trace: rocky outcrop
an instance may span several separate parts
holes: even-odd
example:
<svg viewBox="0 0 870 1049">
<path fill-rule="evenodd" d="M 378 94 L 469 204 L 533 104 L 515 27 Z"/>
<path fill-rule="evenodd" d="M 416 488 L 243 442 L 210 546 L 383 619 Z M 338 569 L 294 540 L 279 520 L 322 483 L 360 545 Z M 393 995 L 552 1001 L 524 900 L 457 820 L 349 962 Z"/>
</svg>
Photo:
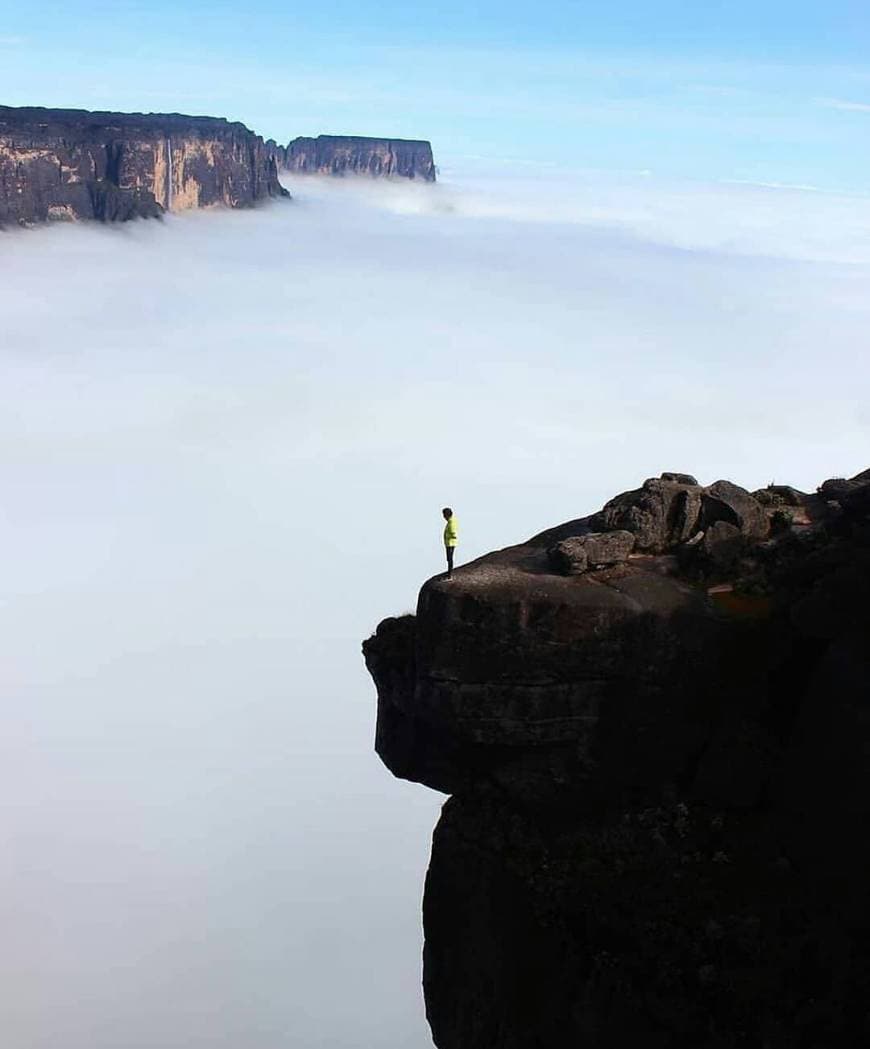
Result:
<svg viewBox="0 0 870 1049">
<path fill-rule="evenodd" d="M 136 217 L 157 217 L 168 211 L 222 205 L 234 208 L 249 207 L 265 199 L 288 195 L 278 181 L 276 160 L 260 138 L 241 124 L 208 117 L 192 117 L 173 114 L 128 114 L 0 107 L 0 226 L 58 220 L 93 219 L 118 222 Z"/>
<path fill-rule="evenodd" d="M 424 584 L 415 615 L 385 620 L 363 649 L 378 690 L 377 752 L 395 774 L 451 794 L 436 830 L 424 901 L 424 982 L 429 1020 L 439 1049 L 555 1049 L 564 1045 L 609 1049 L 633 1044 L 656 1049 L 835 1049 L 870 1041 L 870 901 L 865 888 L 870 866 L 870 471 L 849 480 L 827 482 L 812 496 L 781 487 L 753 495 L 727 482 L 701 487 L 689 475 L 665 475 L 611 501 L 599 514 L 569 522 Z M 576 572 L 553 554 L 566 549 L 612 551 Z M 635 550 L 618 561 L 631 542 L 621 536 L 602 546 L 599 533 L 630 533 Z"/>
<path fill-rule="evenodd" d="M 282 169 L 299 173 L 340 175 L 355 174 L 383 177 L 398 177 L 433 182 L 437 177 L 431 145 L 428 141 L 344 136 L 321 135 L 316 138 L 302 137 L 292 140 L 284 150 L 276 148 L 275 155 Z"/>
<path fill-rule="evenodd" d="M 624 493 L 611 500 L 591 521 L 592 526 L 601 530 L 624 529 L 635 534 L 637 550 L 659 553 L 705 530 L 718 521 L 724 521 L 736 527 L 748 539 L 759 539 L 768 532 L 768 518 L 763 506 L 749 492 L 723 479 L 707 487 L 700 486 L 690 475 L 665 473 L 659 478 L 648 479 L 640 489 Z"/>
</svg>

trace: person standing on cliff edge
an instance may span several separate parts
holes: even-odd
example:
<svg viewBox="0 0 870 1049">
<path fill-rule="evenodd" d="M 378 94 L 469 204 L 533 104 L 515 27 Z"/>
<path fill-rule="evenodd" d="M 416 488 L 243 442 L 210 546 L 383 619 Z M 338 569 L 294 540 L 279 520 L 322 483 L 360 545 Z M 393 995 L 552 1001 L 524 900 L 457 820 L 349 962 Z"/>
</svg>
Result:
<svg viewBox="0 0 870 1049">
<path fill-rule="evenodd" d="M 458 540 L 457 520 L 451 508 L 446 507 L 442 510 L 442 514 L 446 522 L 443 535 L 447 562 L 447 578 L 451 580 L 453 572 L 454 553 Z"/>
</svg>

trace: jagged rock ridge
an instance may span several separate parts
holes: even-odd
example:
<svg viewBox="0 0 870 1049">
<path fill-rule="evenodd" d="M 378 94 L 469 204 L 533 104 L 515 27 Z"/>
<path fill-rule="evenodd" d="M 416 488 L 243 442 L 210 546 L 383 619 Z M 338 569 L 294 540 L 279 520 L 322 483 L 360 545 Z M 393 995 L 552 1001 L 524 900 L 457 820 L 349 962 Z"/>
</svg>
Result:
<svg viewBox="0 0 870 1049">
<path fill-rule="evenodd" d="M 703 487 L 688 475 L 666 474 L 612 500 L 593 517 L 575 520 L 424 584 L 415 616 L 385 620 L 363 649 L 378 690 L 377 751 L 393 773 L 451 794 L 436 830 L 424 901 L 424 983 L 429 1021 L 439 1049 L 546 1049 L 640 1045 L 654 1049 L 844 1049 L 870 1042 L 870 899 L 866 891 L 870 856 L 870 470 L 850 480 L 828 480 L 811 496 L 780 485 L 752 494 L 726 481 Z"/>
<path fill-rule="evenodd" d="M 243 125 L 216 118 L 163 114 L 128 114 L 49 109 L 0 107 L 0 226 L 58 220 L 97 219 L 105 222 L 158 216 L 167 211 L 222 205 L 234 208 L 248 207 L 268 198 L 288 195 L 278 181 L 276 160 L 260 138 Z"/>
<path fill-rule="evenodd" d="M 382 177 L 399 177 L 432 182 L 436 180 L 436 170 L 431 145 L 428 141 L 377 138 L 357 136 L 321 135 L 315 138 L 300 137 L 293 140 L 284 148 L 274 147 L 279 166 L 286 170 L 299 173 L 340 175 L 349 174 L 361 174 Z"/>
</svg>

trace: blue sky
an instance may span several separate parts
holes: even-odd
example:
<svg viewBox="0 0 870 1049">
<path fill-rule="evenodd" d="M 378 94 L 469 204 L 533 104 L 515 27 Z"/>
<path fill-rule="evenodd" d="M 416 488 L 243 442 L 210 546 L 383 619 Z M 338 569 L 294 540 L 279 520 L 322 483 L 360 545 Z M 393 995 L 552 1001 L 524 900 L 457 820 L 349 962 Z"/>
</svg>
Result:
<svg viewBox="0 0 870 1049">
<path fill-rule="evenodd" d="M 783 183 L 864 192 L 870 186 L 870 12 L 859 2 L 655 2 L 444 3 L 429 5 L 342 2 L 295 7 L 264 0 L 252 9 L 237 2 L 72 2 L 4 10 L 0 38 L 0 98 L 6 103 L 211 113 L 243 121 L 263 134 L 281 139 L 324 131 L 430 137 L 442 164 L 458 168 L 470 158 L 623 171 L 647 171 L 667 177 Z"/>
</svg>

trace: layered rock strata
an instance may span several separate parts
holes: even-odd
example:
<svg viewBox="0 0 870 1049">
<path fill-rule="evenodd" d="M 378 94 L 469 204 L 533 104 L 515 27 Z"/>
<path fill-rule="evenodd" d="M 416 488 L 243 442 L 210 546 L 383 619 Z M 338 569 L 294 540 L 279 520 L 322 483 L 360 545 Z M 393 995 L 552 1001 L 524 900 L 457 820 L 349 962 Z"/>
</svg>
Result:
<svg viewBox="0 0 870 1049">
<path fill-rule="evenodd" d="M 363 649 L 378 690 L 377 751 L 394 774 L 451 794 L 435 832 L 424 900 L 426 1006 L 439 1049 L 547 1049 L 636 1045 L 658 1049 L 832 1049 L 870 1043 L 870 660 L 870 470 L 854 478 L 825 482 L 812 496 L 781 486 L 752 494 L 725 481 L 703 488 L 690 475 L 667 474 L 615 499 L 593 517 L 575 520 L 424 584 L 415 615 L 385 620 Z"/>
<path fill-rule="evenodd" d="M 0 225 L 27 224 L 55 220 L 93 219 L 118 222 L 136 217 L 156 217 L 168 211 L 222 205 L 234 208 L 249 207 L 269 198 L 288 195 L 278 181 L 276 160 L 261 138 L 241 124 L 210 117 L 192 117 L 173 114 L 123 114 L 34 108 L 22 109 L 0 107 Z"/>
<path fill-rule="evenodd" d="M 320 135 L 316 138 L 302 137 L 293 140 L 282 151 L 279 146 L 274 150 L 277 161 L 284 170 L 300 173 L 338 175 L 355 174 L 383 177 L 398 177 L 433 182 L 436 178 L 436 170 L 431 145 L 428 141 L 372 138 L 368 137 Z"/>
</svg>

